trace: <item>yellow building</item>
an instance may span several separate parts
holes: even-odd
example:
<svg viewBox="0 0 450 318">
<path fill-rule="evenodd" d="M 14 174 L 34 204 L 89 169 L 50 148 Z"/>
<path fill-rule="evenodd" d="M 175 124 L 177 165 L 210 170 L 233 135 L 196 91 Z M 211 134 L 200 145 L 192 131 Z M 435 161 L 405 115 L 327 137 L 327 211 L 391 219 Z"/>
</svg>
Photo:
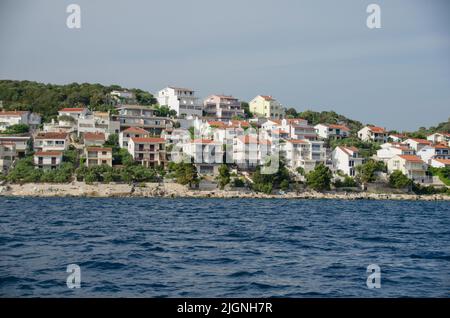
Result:
<svg viewBox="0 0 450 318">
<path fill-rule="evenodd" d="M 250 101 L 249 105 L 250 111 L 258 116 L 263 117 L 270 118 L 279 119 L 283 118 L 285 114 L 285 110 L 283 106 L 271 96 L 259 95 L 254 98 L 254 99 Z"/>
</svg>

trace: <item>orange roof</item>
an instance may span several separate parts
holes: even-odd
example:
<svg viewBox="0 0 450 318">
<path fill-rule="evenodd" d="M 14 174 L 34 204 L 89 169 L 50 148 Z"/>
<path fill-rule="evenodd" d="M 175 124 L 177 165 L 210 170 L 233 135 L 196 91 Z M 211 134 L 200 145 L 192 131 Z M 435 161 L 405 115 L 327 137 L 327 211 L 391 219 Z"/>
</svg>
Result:
<svg viewBox="0 0 450 318">
<path fill-rule="evenodd" d="M 27 111 L 1 111 L 0 114 L 0 116 L 19 116 L 25 114 L 23 113 L 27 113 Z"/>
<path fill-rule="evenodd" d="M 442 144 L 437 144 L 433 146 L 434 148 L 443 149 L 450 149 L 450 147 L 448 145 Z"/>
<path fill-rule="evenodd" d="M 62 156 L 63 154 L 62 152 L 56 151 L 39 151 L 35 153 L 35 156 Z"/>
<path fill-rule="evenodd" d="M 87 147 L 87 149 L 86 147 L 87 151 L 94 151 L 98 152 L 101 151 L 112 152 L 112 148 L 95 147 Z"/>
<path fill-rule="evenodd" d="M 137 127 L 130 127 L 122 131 L 125 132 L 135 133 L 144 134 L 149 134 L 149 132 L 141 128 Z"/>
<path fill-rule="evenodd" d="M 103 133 L 96 133 L 86 132 L 84 135 L 84 139 L 87 140 L 105 140 L 105 134 Z"/>
<path fill-rule="evenodd" d="M 413 138 L 409 138 L 406 140 L 412 140 L 420 144 L 431 144 L 431 141 L 425 140 L 426 139 Z"/>
<path fill-rule="evenodd" d="M 446 166 L 449 165 L 450 165 L 450 159 L 433 159 L 435 160 L 446 165 Z"/>
<path fill-rule="evenodd" d="M 290 133 L 286 131 L 281 129 L 275 129 L 273 132 L 277 134 L 288 134 Z"/>
<path fill-rule="evenodd" d="M 81 112 L 85 110 L 87 108 L 62 108 L 64 109 L 60 109 L 59 112 Z"/>
<path fill-rule="evenodd" d="M 136 143 L 165 143 L 165 139 L 156 137 L 132 137 L 131 140 Z"/>
<path fill-rule="evenodd" d="M 249 127 L 250 125 L 247 121 L 239 120 L 231 120 L 232 125 L 234 126 Z"/>
<path fill-rule="evenodd" d="M 419 163 L 423 163 L 422 159 L 419 157 L 415 155 L 400 155 L 398 156 L 405 160 L 411 162 Z"/>
<path fill-rule="evenodd" d="M 307 141 L 302 139 L 289 139 L 291 140 L 287 140 L 285 141 L 293 144 L 303 144 L 307 143 Z"/>
<path fill-rule="evenodd" d="M 208 139 L 195 139 L 191 142 L 193 143 L 208 144 L 212 143 L 215 141 Z"/>
<path fill-rule="evenodd" d="M 385 129 L 381 127 L 373 126 L 368 126 L 371 131 L 377 133 L 384 133 L 385 131 Z"/>
<path fill-rule="evenodd" d="M 349 151 L 352 152 L 359 152 L 359 149 L 353 146 L 340 146 L 338 147 L 344 151 L 344 152 L 348 153 Z"/>
<path fill-rule="evenodd" d="M 67 133 L 49 132 L 45 133 L 40 133 L 34 138 L 37 139 L 66 139 L 68 135 Z"/>
<path fill-rule="evenodd" d="M 331 124 L 327 126 L 334 129 L 339 129 L 347 131 L 351 130 L 349 128 L 343 125 Z"/>
<path fill-rule="evenodd" d="M 261 97 L 267 101 L 272 101 L 273 100 L 272 96 L 268 95 L 260 95 Z"/>
<path fill-rule="evenodd" d="M 211 126 L 215 126 L 221 128 L 223 128 L 227 126 L 228 125 L 224 122 L 218 121 L 208 121 L 208 124 Z"/>
<path fill-rule="evenodd" d="M 244 135 L 246 136 L 240 136 L 239 139 L 245 144 L 267 144 L 265 145 L 270 144 L 272 143 L 269 140 L 259 139 L 255 137 L 248 135 Z"/>
</svg>

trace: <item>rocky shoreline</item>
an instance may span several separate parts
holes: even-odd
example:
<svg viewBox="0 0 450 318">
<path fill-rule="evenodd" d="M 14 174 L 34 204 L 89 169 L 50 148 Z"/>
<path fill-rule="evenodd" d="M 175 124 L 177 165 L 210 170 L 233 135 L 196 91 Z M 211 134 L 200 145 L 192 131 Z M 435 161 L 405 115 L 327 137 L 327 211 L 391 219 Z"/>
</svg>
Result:
<svg viewBox="0 0 450 318">
<path fill-rule="evenodd" d="M 86 184 L 82 182 L 73 182 L 68 184 L 37 184 L 32 183 L 28 184 L 7 184 L 0 186 L 0 196 L 25 197 L 138 197 L 195 198 L 264 198 L 269 199 L 273 198 L 282 199 L 318 199 L 373 200 L 423 200 L 428 201 L 443 200 L 447 201 L 450 200 L 450 196 L 444 195 L 427 195 L 405 194 L 358 192 L 317 192 L 313 191 L 295 192 L 289 192 L 282 194 L 274 194 L 270 195 L 259 193 L 244 189 L 234 190 L 222 190 L 218 189 L 205 191 L 189 189 L 188 187 L 174 183 L 147 183 L 136 186 L 125 184 Z"/>
</svg>

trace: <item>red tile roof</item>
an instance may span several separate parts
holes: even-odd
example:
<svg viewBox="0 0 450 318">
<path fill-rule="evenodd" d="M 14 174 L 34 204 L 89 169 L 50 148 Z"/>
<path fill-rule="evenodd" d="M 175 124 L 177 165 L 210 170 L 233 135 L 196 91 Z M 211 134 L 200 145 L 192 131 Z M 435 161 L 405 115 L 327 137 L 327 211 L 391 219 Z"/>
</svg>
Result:
<svg viewBox="0 0 450 318">
<path fill-rule="evenodd" d="M 45 133 L 40 133 L 34 138 L 37 139 L 66 139 L 68 135 L 67 133 L 49 132 Z"/>
<path fill-rule="evenodd" d="M 260 95 L 261 97 L 267 101 L 271 101 L 274 100 L 272 96 L 268 95 Z"/>
<path fill-rule="evenodd" d="M 100 151 L 112 152 L 112 148 L 95 147 L 86 147 L 87 151 L 101 152 Z"/>
<path fill-rule="evenodd" d="M 136 143 L 165 143 L 165 139 L 156 137 L 132 137 L 131 140 Z"/>
<path fill-rule="evenodd" d="M 0 114 L 0 116 L 20 116 L 28 112 L 26 111 L 1 111 Z"/>
<path fill-rule="evenodd" d="M 426 139 L 413 138 L 409 138 L 406 140 L 412 140 L 420 144 L 431 144 L 431 141 L 425 140 Z"/>
<path fill-rule="evenodd" d="M 307 142 L 306 140 L 300 139 L 289 139 L 291 140 L 287 140 L 285 141 L 293 144 L 306 144 Z"/>
<path fill-rule="evenodd" d="M 194 143 L 207 144 L 214 143 L 214 141 L 209 139 L 195 139 L 191 142 Z"/>
<path fill-rule="evenodd" d="M 88 132 L 84 133 L 84 139 L 87 140 L 105 140 L 105 134 L 103 133 L 93 133 Z"/>
<path fill-rule="evenodd" d="M 419 157 L 415 155 L 400 155 L 398 156 L 405 160 L 411 162 L 419 163 L 423 163 L 422 159 Z"/>
<path fill-rule="evenodd" d="M 347 127 L 343 125 L 331 124 L 327 126 L 330 128 L 337 129 L 346 130 L 344 131 L 349 131 L 351 130 Z"/>
<path fill-rule="evenodd" d="M 211 127 L 212 126 L 220 128 L 226 128 L 228 126 L 225 122 L 217 121 L 208 121 L 208 123 Z"/>
<path fill-rule="evenodd" d="M 268 140 L 263 139 L 259 139 L 255 137 L 247 135 L 243 136 L 240 136 L 239 139 L 240 140 L 245 144 L 265 144 L 267 145 L 272 143 Z"/>
<path fill-rule="evenodd" d="M 64 109 L 60 109 L 59 112 L 81 112 L 85 110 L 87 108 L 62 108 Z"/>
<path fill-rule="evenodd" d="M 39 151 L 35 153 L 35 156 L 62 156 L 63 154 L 62 152 L 56 151 Z"/>
<path fill-rule="evenodd" d="M 145 134 L 149 134 L 149 132 L 141 128 L 137 127 L 130 127 L 122 131 L 125 132 L 134 133 Z"/>
<path fill-rule="evenodd" d="M 450 164 L 450 159 L 433 159 L 435 160 L 446 165 L 447 166 L 449 166 Z"/>
<path fill-rule="evenodd" d="M 384 128 L 375 126 L 368 126 L 368 127 L 372 132 L 377 133 L 382 133 L 386 132 Z"/>
</svg>

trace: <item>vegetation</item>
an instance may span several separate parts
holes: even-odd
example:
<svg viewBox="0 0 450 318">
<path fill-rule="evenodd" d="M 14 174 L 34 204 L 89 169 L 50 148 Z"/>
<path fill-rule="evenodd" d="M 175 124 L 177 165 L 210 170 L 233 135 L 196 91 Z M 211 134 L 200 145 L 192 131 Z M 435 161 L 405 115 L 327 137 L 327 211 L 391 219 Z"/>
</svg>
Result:
<svg viewBox="0 0 450 318">
<path fill-rule="evenodd" d="M 250 110 L 249 103 L 245 102 L 241 102 L 241 107 L 244 111 L 244 113 L 246 117 L 247 118 L 251 118 L 253 117 L 253 113 Z"/>
<path fill-rule="evenodd" d="M 243 179 L 241 178 L 235 177 L 232 182 L 234 188 L 235 187 L 245 187 L 245 183 Z"/>
<path fill-rule="evenodd" d="M 443 194 L 450 195 L 450 188 L 442 187 L 444 188 L 436 188 L 432 186 L 422 186 L 418 184 L 414 183 L 412 185 L 412 190 L 415 194 L 424 195 Z"/>
<path fill-rule="evenodd" d="M 334 182 L 334 186 L 337 188 L 344 187 L 356 187 L 357 185 L 356 181 L 351 177 L 349 176 L 345 176 L 343 181 L 339 179 Z"/>
<path fill-rule="evenodd" d="M 446 166 L 448 167 L 439 168 L 429 167 L 429 172 L 434 176 L 438 176 L 439 178 L 445 185 L 450 186 L 450 167 Z"/>
<path fill-rule="evenodd" d="M 217 177 L 220 189 L 224 189 L 225 186 L 230 183 L 230 171 L 228 165 L 224 164 L 221 164 L 219 167 L 219 174 Z"/>
<path fill-rule="evenodd" d="M 356 171 L 358 172 L 357 179 L 360 183 L 364 184 L 376 181 L 376 172 L 381 171 L 385 171 L 386 169 L 385 165 L 384 163 L 380 161 L 376 161 L 370 158 L 367 162 L 361 165 L 356 166 Z"/>
<path fill-rule="evenodd" d="M 177 183 L 184 185 L 188 185 L 189 183 L 189 186 L 197 185 L 199 184 L 199 180 L 197 171 L 195 166 L 191 163 L 182 162 L 178 163 L 172 162 L 169 165 L 169 170 L 174 178 L 175 178 Z"/>
<path fill-rule="evenodd" d="M 330 188 L 331 181 L 332 177 L 332 173 L 330 169 L 323 164 L 320 164 L 316 166 L 314 170 L 308 173 L 306 177 L 307 185 L 311 188 L 318 191 L 329 190 Z"/>
<path fill-rule="evenodd" d="M 169 107 L 165 106 L 154 105 L 155 111 L 155 115 L 161 117 L 175 117 L 177 114 L 178 113 L 174 110 L 169 109 Z"/>
<path fill-rule="evenodd" d="M 0 80 L 0 100 L 2 100 L 4 109 L 9 110 L 27 110 L 39 113 L 43 116 L 43 121 L 50 121 L 50 119 L 57 117 L 58 110 L 63 107 L 87 106 L 92 110 L 100 110 L 105 111 L 114 109 L 112 107 L 113 101 L 110 97 L 109 93 L 114 90 L 120 90 L 125 89 L 117 85 L 105 86 L 99 84 L 75 83 L 64 85 L 59 85 L 47 84 L 29 81 Z M 148 92 L 138 89 L 129 89 L 127 90 L 135 94 L 137 103 L 144 105 L 151 105 L 156 104 L 156 100 L 153 95 Z"/>
<path fill-rule="evenodd" d="M 136 183 L 143 182 L 154 182 L 160 179 L 155 169 L 146 167 L 141 165 L 137 165 L 122 167 L 112 167 L 104 165 L 90 167 L 82 166 L 75 171 L 76 177 L 78 181 L 84 181 L 89 184 L 96 182 L 101 182 L 105 183 L 116 182 Z"/>
<path fill-rule="evenodd" d="M 274 174 L 265 174 L 261 173 L 261 167 L 258 166 L 252 177 L 253 182 L 252 187 L 254 191 L 261 192 L 268 194 L 271 194 L 273 189 L 278 189 L 287 190 L 290 180 L 290 175 L 288 170 L 285 166 L 281 159 L 279 163 L 279 167 Z M 266 164 L 269 165 L 270 163 Z"/>
<path fill-rule="evenodd" d="M 399 170 L 395 170 L 397 171 L 392 172 L 389 177 L 389 185 L 394 188 L 401 189 L 399 188 L 404 188 L 412 185 L 412 180 L 411 180 Z"/>
<path fill-rule="evenodd" d="M 73 167 L 72 163 L 68 162 L 63 162 L 57 169 L 49 170 L 36 169 L 33 162 L 33 157 L 29 156 L 18 161 L 12 170 L 11 169 L 6 178 L 7 181 L 14 183 L 29 183 L 36 182 L 59 183 L 66 183 L 71 181 L 73 172 Z"/>
<path fill-rule="evenodd" d="M 29 131 L 29 126 L 25 124 L 17 124 L 9 126 L 8 126 L 5 130 L 1 132 L 2 134 L 11 135 L 28 133 Z"/>
</svg>

